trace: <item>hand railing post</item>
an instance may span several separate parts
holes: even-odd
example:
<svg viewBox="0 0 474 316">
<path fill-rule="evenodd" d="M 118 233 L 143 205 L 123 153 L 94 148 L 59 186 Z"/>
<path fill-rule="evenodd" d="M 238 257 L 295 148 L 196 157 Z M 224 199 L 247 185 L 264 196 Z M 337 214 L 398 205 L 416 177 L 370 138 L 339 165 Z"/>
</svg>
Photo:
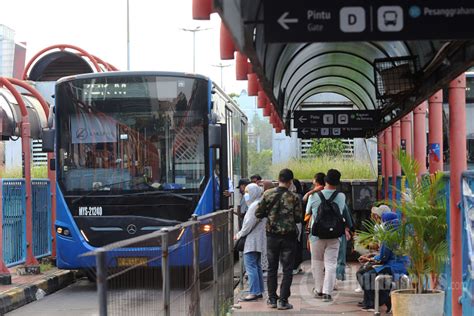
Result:
<svg viewBox="0 0 474 316">
<path fill-rule="evenodd" d="M 199 256 L 200 256 L 199 251 L 199 239 L 200 235 L 199 229 L 200 225 L 197 218 L 197 214 L 193 214 L 192 220 L 196 222 L 192 225 L 193 247 L 193 276 L 194 288 L 193 295 L 191 301 L 190 315 L 200 316 L 200 272 L 199 261 L 200 263 Z"/>
<path fill-rule="evenodd" d="M 99 300 L 99 316 L 107 316 L 107 276 L 106 255 L 106 251 L 102 249 L 98 249 L 96 253 L 97 284 L 97 288 Z"/>
<path fill-rule="evenodd" d="M 168 240 L 168 232 L 165 228 L 161 230 L 165 233 L 161 237 L 162 261 L 162 277 L 163 299 L 163 312 L 165 316 L 170 316 L 170 278 L 169 263 Z"/>
<path fill-rule="evenodd" d="M 212 242 L 212 255 L 213 277 L 213 286 L 214 308 L 214 315 L 219 315 L 219 300 L 218 277 L 218 253 L 217 248 L 218 250 L 217 222 L 216 217 L 215 215 L 212 219 L 212 236 L 211 234 Z"/>
<path fill-rule="evenodd" d="M 233 211 L 229 209 L 228 216 L 228 248 L 229 264 L 230 266 L 228 267 L 229 271 L 228 273 L 229 277 L 229 282 L 227 285 L 229 293 L 228 297 L 229 297 L 231 301 L 231 305 L 235 304 L 234 303 L 233 288 L 234 275 L 234 271 L 233 266 L 234 268 L 233 244 L 234 246 L 233 237 L 234 233 L 233 232 Z"/>
</svg>

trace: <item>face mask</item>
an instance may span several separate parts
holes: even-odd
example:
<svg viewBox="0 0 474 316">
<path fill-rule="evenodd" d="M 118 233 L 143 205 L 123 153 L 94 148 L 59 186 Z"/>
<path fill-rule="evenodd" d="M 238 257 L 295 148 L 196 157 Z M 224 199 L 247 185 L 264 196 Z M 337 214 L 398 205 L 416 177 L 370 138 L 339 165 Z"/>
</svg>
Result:
<svg viewBox="0 0 474 316">
<path fill-rule="evenodd" d="M 245 193 L 244 196 L 245 201 L 248 202 L 250 200 L 250 196 L 249 193 Z"/>
</svg>

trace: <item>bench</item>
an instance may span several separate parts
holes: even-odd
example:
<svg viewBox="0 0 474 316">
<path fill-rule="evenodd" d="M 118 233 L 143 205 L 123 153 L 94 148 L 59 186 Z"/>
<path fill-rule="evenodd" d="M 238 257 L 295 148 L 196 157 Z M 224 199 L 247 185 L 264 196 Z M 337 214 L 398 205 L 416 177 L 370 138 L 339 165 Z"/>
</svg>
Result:
<svg viewBox="0 0 474 316">
<path fill-rule="evenodd" d="M 381 281 L 389 280 L 392 284 L 392 289 L 405 289 L 409 288 L 410 282 L 410 280 L 408 276 L 404 274 L 402 274 L 398 283 L 393 281 L 393 277 L 390 275 L 380 275 L 376 276 L 375 281 L 375 288 L 374 309 L 374 315 L 376 316 L 380 316 L 379 295 Z M 403 288 L 402 284 L 404 284 Z"/>
</svg>

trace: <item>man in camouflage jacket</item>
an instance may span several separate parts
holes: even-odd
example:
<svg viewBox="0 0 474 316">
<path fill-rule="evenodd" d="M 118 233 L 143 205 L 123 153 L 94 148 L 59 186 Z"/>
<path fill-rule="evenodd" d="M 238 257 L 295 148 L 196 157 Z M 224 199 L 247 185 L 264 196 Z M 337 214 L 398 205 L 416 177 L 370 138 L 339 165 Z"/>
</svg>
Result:
<svg viewBox="0 0 474 316">
<path fill-rule="evenodd" d="M 267 280 L 268 294 L 268 305 L 273 308 L 283 309 L 291 309 L 292 305 L 288 303 L 293 275 L 292 273 L 294 256 L 295 256 L 297 236 L 297 229 L 296 224 L 302 222 L 302 209 L 301 202 L 298 196 L 288 190 L 293 180 L 293 172 L 288 169 L 282 169 L 279 174 L 279 187 L 265 191 L 262 201 L 259 204 L 255 214 L 257 218 L 268 218 L 266 226 L 267 242 L 267 254 L 269 267 Z M 279 262 L 282 262 L 283 273 L 283 277 L 280 288 L 280 298 L 276 295 Z"/>
</svg>

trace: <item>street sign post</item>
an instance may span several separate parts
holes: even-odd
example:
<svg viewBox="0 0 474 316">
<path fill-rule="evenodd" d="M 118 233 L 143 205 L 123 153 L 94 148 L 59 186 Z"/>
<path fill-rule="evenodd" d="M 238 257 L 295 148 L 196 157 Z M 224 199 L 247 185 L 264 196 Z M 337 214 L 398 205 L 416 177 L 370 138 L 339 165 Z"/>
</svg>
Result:
<svg viewBox="0 0 474 316">
<path fill-rule="evenodd" d="M 298 128 L 305 127 L 342 127 L 340 128 L 349 127 L 359 127 L 370 128 L 376 126 L 379 122 L 380 114 L 380 110 L 320 110 L 304 111 L 294 111 L 294 127 Z"/>
<path fill-rule="evenodd" d="M 362 41 L 425 40 L 436 39 L 443 40 L 456 39 L 474 39 L 474 30 L 472 23 L 474 16 L 474 2 L 470 0 L 429 0 L 392 1 L 384 0 L 375 1 L 357 0 L 343 0 L 321 1 L 302 0 L 298 1 L 284 1 L 264 0 L 264 30 L 266 42 L 317 42 Z"/>
<path fill-rule="evenodd" d="M 374 128 L 379 123 L 380 114 L 380 110 L 315 110 L 311 111 L 294 111 L 293 123 L 294 127 L 298 129 L 298 137 L 305 139 L 312 138 L 352 138 L 365 137 L 372 132 Z"/>
<path fill-rule="evenodd" d="M 358 127 L 328 127 L 308 128 L 304 127 L 297 130 L 297 134 L 298 138 L 306 139 L 319 138 L 365 138 L 373 130 L 368 128 Z"/>
</svg>

